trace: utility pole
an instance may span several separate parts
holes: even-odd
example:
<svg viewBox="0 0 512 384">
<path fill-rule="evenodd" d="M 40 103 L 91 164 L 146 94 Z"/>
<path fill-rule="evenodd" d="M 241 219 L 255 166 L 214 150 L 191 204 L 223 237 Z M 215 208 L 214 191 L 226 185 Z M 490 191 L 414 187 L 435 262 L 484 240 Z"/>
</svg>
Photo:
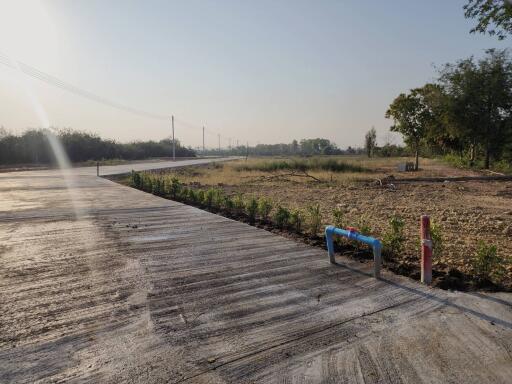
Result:
<svg viewBox="0 0 512 384">
<path fill-rule="evenodd" d="M 174 124 L 174 117 L 173 114 L 171 118 L 172 124 L 172 151 L 173 161 L 175 161 L 175 141 Z"/>
<path fill-rule="evenodd" d="M 249 145 L 247 141 L 246 148 L 246 161 L 247 161 L 249 153 Z"/>
<path fill-rule="evenodd" d="M 218 134 L 218 146 L 219 156 L 220 154 L 221 147 L 220 142 L 220 134 Z"/>
<path fill-rule="evenodd" d="M 202 151 L 203 149 L 203 157 L 205 153 L 205 128 L 203 125 L 202 130 L 202 134 L 203 146 Z"/>
<path fill-rule="evenodd" d="M 231 140 L 233 139 L 229 138 L 229 150 L 231 153 Z"/>
</svg>

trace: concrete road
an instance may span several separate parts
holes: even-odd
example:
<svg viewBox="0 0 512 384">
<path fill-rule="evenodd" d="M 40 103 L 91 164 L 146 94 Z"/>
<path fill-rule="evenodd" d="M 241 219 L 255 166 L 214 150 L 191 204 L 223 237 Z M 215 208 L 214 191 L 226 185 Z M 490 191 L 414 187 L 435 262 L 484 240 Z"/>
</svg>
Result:
<svg viewBox="0 0 512 384">
<path fill-rule="evenodd" d="M 385 272 L 381 281 L 371 278 L 371 266 L 340 258 L 337 265 L 330 265 L 325 251 L 294 242 L 253 227 L 119 185 L 95 176 L 95 168 L 75 170 L 73 179 L 67 182 L 55 171 L 0 173 L 0 382 L 189 383 L 511 383 L 512 371 L 512 294 L 458 293 L 426 288 L 410 280 Z M 134 165 L 111 167 L 104 172 L 130 171 Z"/>
</svg>

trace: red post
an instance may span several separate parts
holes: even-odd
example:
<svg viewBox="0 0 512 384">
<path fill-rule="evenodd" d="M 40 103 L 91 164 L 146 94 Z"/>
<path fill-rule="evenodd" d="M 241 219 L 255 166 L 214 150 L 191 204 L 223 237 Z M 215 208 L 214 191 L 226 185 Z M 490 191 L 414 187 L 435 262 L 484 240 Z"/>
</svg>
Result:
<svg viewBox="0 0 512 384">
<path fill-rule="evenodd" d="M 421 282 L 425 284 L 431 284 L 432 280 L 432 243 L 430 231 L 430 221 L 429 216 L 425 215 L 421 215 L 420 228 L 421 252 Z"/>
</svg>

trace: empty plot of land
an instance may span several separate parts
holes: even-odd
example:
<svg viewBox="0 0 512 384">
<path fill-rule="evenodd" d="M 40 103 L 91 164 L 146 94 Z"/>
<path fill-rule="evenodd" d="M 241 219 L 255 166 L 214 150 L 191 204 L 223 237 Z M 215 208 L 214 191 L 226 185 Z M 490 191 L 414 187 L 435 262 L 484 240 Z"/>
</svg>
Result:
<svg viewBox="0 0 512 384">
<path fill-rule="evenodd" d="M 371 266 L 340 258 L 337 266 L 329 265 L 325 252 L 195 208 L 159 198 L 87 174 L 73 179 L 71 195 L 58 171 L 0 174 L 0 308 L 0 382 L 126 382 L 265 383 L 364 382 L 369 383 L 424 382 L 507 383 L 512 375 L 512 295 L 452 293 L 423 287 L 406 279 L 384 273 L 382 281 L 371 278 Z"/>
</svg>

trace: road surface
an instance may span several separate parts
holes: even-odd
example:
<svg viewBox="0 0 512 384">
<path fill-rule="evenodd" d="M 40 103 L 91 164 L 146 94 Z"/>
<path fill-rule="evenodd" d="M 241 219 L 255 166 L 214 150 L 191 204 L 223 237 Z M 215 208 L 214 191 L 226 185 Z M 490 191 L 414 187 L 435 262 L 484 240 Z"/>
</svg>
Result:
<svg viewBox="0 0 512 384">
<path fill-rule="evenodd" d="M 430 289 L 408 279 L 384 271 L 382 280 L 371 278 L 371 265 L 340 258 L 337 265 L 329 264 L 326 252 L 214 214 L 125 187 L 95 176 L 95 168 L 73 170 L 74 178 L 66 182 L 58 171 L 0 173 L 0 382 L 148 383 L 511 383 L 512 374 L 512 294 L 462 293 Z M 102 174 L 130 171 L 135 165 L 104 167 Z M 139 167 L 153 167 L 146 162 Z"/>
</svg>

